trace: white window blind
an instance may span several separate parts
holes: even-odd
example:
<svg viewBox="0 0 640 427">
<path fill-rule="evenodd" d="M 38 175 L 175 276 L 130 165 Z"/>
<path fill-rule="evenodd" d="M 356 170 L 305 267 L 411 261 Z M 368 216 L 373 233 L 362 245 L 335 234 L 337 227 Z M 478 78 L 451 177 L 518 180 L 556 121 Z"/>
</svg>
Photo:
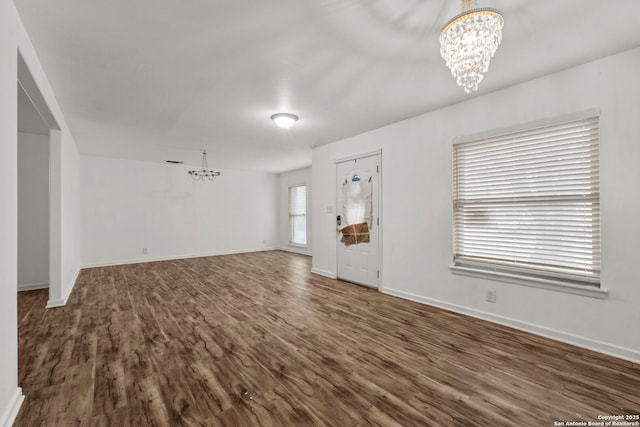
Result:
<svg viewBox="0 0 640 427">
<path fill-rule="evenodd" d="M 454 263 L 458 265 L 471 264 L 483 268 L 513 270 L 525 273 L 599 284 L 601 255 L 600 248 L 599 169 L 599 117 L 562 123 L 454 145 L 453 151 L 454 195 Z"/>
<path fill-rule="evenodd" d="M 290 225 L 289 239 L 290 243 L 306 245 L 307 241 L 306 230 L 306 186 L 302 185 L 289 187 L 289 227 Z"/>
</svg>

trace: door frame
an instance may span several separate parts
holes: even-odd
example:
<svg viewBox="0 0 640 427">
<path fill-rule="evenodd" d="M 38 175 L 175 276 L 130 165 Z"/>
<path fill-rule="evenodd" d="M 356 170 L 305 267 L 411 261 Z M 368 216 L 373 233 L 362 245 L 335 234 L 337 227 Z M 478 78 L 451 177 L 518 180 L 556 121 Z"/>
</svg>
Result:
<svg viewBox="0 0 640 427">
<path fill-rule="evenodd" d="M 49 129 L 49 286 L 48 291 L 49 297 L 46 307 L 50 308 L 64 305 L 62 293 L 63 276 L 62 267 L 62 227 L 62 131 L 56 119 L 30 70 L 26 60 L 19 48 L 17 54 L 17 83 L 27 95 L 35 108 Z"/>
<path fill-rule="evenodd" d="M 337 172 L 338 164 L 354 160 L 375 156 L 379 156 L 378 189 L 378 217 L 380 222 L 378 226 L 378 267 L 379 275 L 377 288 L 366 286 L 372 289 L 376 289 L 380 292 L 383 287 L 383 223 L 383 177 L 383 151 L 381 148 L 376 150 L 340 158 L 334 160 L 334 170 L 333 174 L 335 178 L 333 187 L 336 192 L 335 197 L 336 208 L 332 223 L 335 225 L 335 220 L 338 210 L 339 203 L 341 203 L 341 199 L 336 190 L 338 186 L 337 177 Z M 339 232 L 335 232 L 335 246 L 336 250 L 335 257 L 335 261 L 336 265 L 335 274 L 338 279 L 338 255 L 337 246 L 339 243 Z"/>
</svg>

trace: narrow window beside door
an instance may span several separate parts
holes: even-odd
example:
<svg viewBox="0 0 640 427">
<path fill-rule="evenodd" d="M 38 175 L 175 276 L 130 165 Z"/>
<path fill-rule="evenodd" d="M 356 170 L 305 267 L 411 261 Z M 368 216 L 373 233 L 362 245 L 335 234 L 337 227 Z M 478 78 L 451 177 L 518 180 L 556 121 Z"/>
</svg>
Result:
<svg viewBox="0 0 640 427">
<path fill-rule="evenodd" d="M 289 187 L 289 242 L 292 244 L 303 245 L 307 245 L 306 226 L 306 186 L 304 185 Z"/>
</svg>

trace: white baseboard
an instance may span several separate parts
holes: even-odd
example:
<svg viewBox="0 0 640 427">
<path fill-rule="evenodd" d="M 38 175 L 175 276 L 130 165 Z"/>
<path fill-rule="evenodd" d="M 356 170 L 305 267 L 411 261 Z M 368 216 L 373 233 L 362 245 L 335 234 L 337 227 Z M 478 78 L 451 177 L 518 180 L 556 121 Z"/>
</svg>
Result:
<svg viewBox="0 0 640 427">
<path fill-rule="evenodd" d="M 0 427 L 11 427 L 13 424 L 23 402 L 25 397 L 22 393 L 22 389 L 18 387 L 7 404 L 4 409 L 0 414 Z"/>
<path fill-rule="evenodd" d="M 308 256 L 312 256 L 312 252 L 305 248 L 301 248 L 293 246 L 287 246 L 281 246 L 279 249 L 283 251 L 299 254 Z"/>
<path fill-rule="evenodd" d="M 156 257 L 137 258 L 107 261 L 94 263 L 84 264 L 81 268 L 88 268 L 113 266 L 142 263 L 174 260 L 214 256 L 229 255 L 277 250 L 281 248 L 275 247 L 265 247 L 261 248 L 253 248 L 240 250 L 224 251 L 194 254 L 176 255 L 172 255 Z"/>
<path fill-rule="evenodd" d="M 61 307 L 66 305 L 68 300 L 75 285 L 80 272 L 79 268 L 74 275 L 72 279 L 68 285 L 67 291 L 62 299 L 49 300 L 47 303 L 46 308 L 50 308 Z"/>
<path fill-rule="evenodd" d="M 36 283 L 32 284 L 18 284 L 18 292 L 36 290 L 49 288 L 49 283 Z"/>
<path fill-rule="evenodd" d="M 316 274 L 333 279 L 337 279 L 337 275 L 334 273 L 327 271 L 315 268 L 312 268 L 311 271 L 312 273 Z"/>
<path fill-rule="evenodd" d="M 383 287 L 380 292 L 390 295 L 436 307 L 473 317 L 499 324 L 548 338 L 594 351 L 636 363 L 640 363 L 640 352 L 635 350 L 555 330 L 542 326 L 498 315 L 467 307 L 449 303 L 402 291 Z"/>
</svg>

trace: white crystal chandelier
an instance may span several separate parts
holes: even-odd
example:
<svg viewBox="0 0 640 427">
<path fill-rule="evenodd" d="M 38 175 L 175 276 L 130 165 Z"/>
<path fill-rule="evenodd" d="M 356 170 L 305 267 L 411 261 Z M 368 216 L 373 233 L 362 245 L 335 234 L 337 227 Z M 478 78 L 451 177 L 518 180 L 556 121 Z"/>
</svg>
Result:
<svg viewBox="0 0 640 427">
<path fill-rule="evenodd" d="M 488 69 L 491 60 L 502 40 L 502 31 L 504 20 L 500 12 L 492 8 L 476 8 L 473 0 L 462 0 L 463 6 L 463 12 L 449 20 L 440 33 L 441 54 L 452 74 L 456 79 L 458 85 L 462 87 L 468 93 L 477 90 L 479 85 Z"/>
<path fill-rule="evenodd" d="M 220 172 L 211 170 L 208 167 L 206 150 L 204 150 L 203 153 L 201 168 L 200 170 L 191 170 L 187 173 L 195 180 L 199 180 L 203 182 L 206 180 L 214 181 L 216 177 L 220 175 Z"/>
</svg>

